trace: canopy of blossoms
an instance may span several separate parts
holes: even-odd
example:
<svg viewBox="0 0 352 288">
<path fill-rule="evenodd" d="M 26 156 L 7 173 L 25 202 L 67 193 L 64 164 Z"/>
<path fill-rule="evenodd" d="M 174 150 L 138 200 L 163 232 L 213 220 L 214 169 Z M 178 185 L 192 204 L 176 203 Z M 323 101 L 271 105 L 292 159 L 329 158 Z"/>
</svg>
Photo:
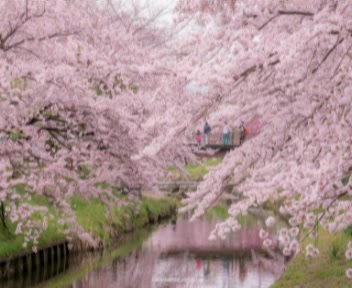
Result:
<svg viewBox="0 0 352 288">
<path fill-rule="evenodd" d="M 352 7 L 348 1 L 321 0 L 307 1 L 211 0 L 179 1 L 174 24 L 167 30 L 153 25 L 153 19 L 140 16 L 137 7 L 128 13 L 111 1 L 102 1 L 99 5 L 89 1 L 27 1 L 3 0 L 0 6 L 0 67 L 0 172 L 1 200 L 10 199 L 10 217 L 20 225 L 18 230 L 34 228 L 19 216 L 40 209 L 33 207 L 24 212 L 15 200 L 27 196 L 16 194 L 12 187 L 19 182 L 26 182 L 36 193 L 50 193 L 68 217 L 73 229 L 78 229 L 65 199 L 74 193 L 100 196 L 95 183 L 104 181 L 112 185 L 131 187 L 140 185 L 149 186 L 160 176 L 166 164 L 173 162 L 180 167 L 183 160 L 195 157 L 186 143 L 196 127 L 208 119 L 209 123 L 222 124 L 226 121 L 236 127 L 242 120 L 249 125 L 251 137 L 239 148 L 227 154 L 222 163 L 210 171 L 196 191 L 185 200 L 183 210 L 194 210 L 194 218 L 217 201 L 231 182 L 241 194 L 241 200 L 230 207 L 230 219 L 217 226 L 211 237 L 222 236 L 240 227 L 235 216 L 246 213 L 250 207 L 257 207 L 269 200 L 278 203 L 280 213 L 289 218 L 290 229 L 281 231 L 279 238 L 286 255 L 299 252 L 303 228 L 314 238 L 318 223 L 333 234 L 352 224 L 352 209 L 349 198 L 352 193 L 351 171 L 352 167 L 351 53 L 352 41 Z M 192 82 L 207 86 L 208 93 L 186 94 L 185 87 Z M 92 177 L 82 180 L 78 173 L 83 164 L 90 166 L 94 172 Z M 265 230 L 260 233 L 266 247 L 271 245 Z M 319 254 L 315 247 L 308 246 L 306 252 L 311 256 Z M 267 224 L 271 226 L 275 219 L 269 218 Z M 83 231 L 80 236 L 85 239 L 89 237 Z M 37 239 L 40 228 L 33 237 Z"/>
<path fill-rule="evenodd" d="M 352 5 L 345 1 L 249 1 L 180 1 L 177 8 L 181 13 L 178 21 L 183 22 L 191 16 L 196 24 L 203 28 L 192 34 L 193 40 L 183 46 L 185 56 L 180 62 L 181 68 L 191 62 L 194 67 L 190 74 L 192 79 L 208 84 L 210 92 L 207 99 L 189 112 L 194 115 L 196 110 L 206 112 L 208 119 L 231 122 L 237 126 L 241 121 L 255 123 L 250 129 L 255 136 L 247 140 L 244 145 L 228 154 L 222 163 L 211 171 L 195 192 L 189 195 L 183 210 L 195 209 L 194 217 L 202 215 L 205 209 L 217 201 L 229 183 L 233 183 L 242 196 L 240 201 L 232 205 L 229 211 L 231 216 L 227 221 L 218 225 L 210 237 L 223 236 L 240 227 L 236 219 L 237 214 L 246 214 L 250 207 L 259 207 L 268 200 L 279 204 L 279 212 L 290 220 L 291 230 L 283 229 L 279 239 L 286 255 L 297 253 L 300 248 L 298 240 L 302 240 L 308 235 L 315 238 L 318 223 L 331 233 L 336 233 L 352 223 L 352 207 L 349 197 L 352 193 L 352 130 L 351 89 Z M 310 245 L 305 252 L 310 256 L 318 255 L 318 251 Z M 267 226 L 272 225 L 274 219 L 270 218 Z M 265 241 L 266 246 L 271 246 L 271 241 Z M 267 234 L 263 231 L 261 236 L 265 239 Z M 307 233 L 299 232 L 304 228 Z"/>
<path fill-rule="evenodd" d="M 124 204 L 111 192 L 107 200 L 96 183 L 120 187 L 128 191 L 140 186 L 151 187 L 163 166 L 162 158 L 144 157 L 138 160 L 131 159 L 166 128 L 166 122 L 156 116 L 169 102 L 162 99 L 172 98 L 182 84 L 173 71 L 174 67 L 165 44 L 173 37 L 172 32 L 161 30 L 155 21 L 159 16 L 158 12 L 147 17 L 142 13 L 143 7 L 136 5 L 126 11 L 117 1 L 29 1 L 0 1 L 0 3 L 0 139 L 0 198 L 2 207 L 6 203 L 6 216 L 17 225 L 16 234 L 26 233 L 25 247 L 28 241 L 36 243 L 41 233 L 47 226 L 48 215 L 46 207 L 36 207 L 23 203 L 31 197 L 29 193 L 20 193 L 16 188 L 16 184 L 25 183 L 27 191 L 45 195 L 53 201 L 64 217 L 59 221 L 71 228 L 64 230 L 67 235 L 73 234 L 94 246 L 98 243 L 78 225 L 69 204 L 70 198 L 75 192 L 86 198 L 99 197 L 109 205 L 119 205 Z M 31 215 L 39 211 L 45 220 L 39 223 L 30 220 Z M 172 156 L 181 155 L 182 147 L 172 149 Z M 89 171 L 89 177 L 83 173 L 84 169 Z"/>
</svg>

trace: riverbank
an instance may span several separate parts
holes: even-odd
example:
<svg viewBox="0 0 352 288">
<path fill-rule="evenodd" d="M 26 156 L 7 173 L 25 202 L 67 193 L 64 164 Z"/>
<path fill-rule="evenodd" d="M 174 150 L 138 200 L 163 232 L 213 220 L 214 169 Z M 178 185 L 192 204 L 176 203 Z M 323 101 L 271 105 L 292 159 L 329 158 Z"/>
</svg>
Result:
<svg viewBox="0 0 352 288">
<path fill-rule="evenodd" d="M 121 201 L 125 204 L 119 207 L 117 205 L 112 207 L 98 198 L 85 199 L 75 194 L 70 200 L 71 209 L 74 211 L 75 217 L 79 225 L 94 238 L 98 240 L 100 244 L 100 248 L 108 247 L 122 235 L 125 233 L 133 231 L 147 226 L 169 217 L 176 213 L 177 205 L 177 200 L 170 198 L 154 199 L 150 197 L 144 197 L 140 200 L 132 200 L 125 196 L 120 195 Z M 33 194 L 28 202 L 32 205 L 47 207 L 50 217 L 47 224 L 47 228 L 41 235 L 37 243 L 38 250 L 45 247 L 49 247 L 60 242 L 64 242 L 66 238 L 64 233 L 65 225 L 60 225 L 58 220 L 62 217 L 52 205 L 52 203 L 46 196 Z M 7 220 L 8 231 L 0 224 L 0 262 L 4 262 L 25 254 L 31 253 L 31 249 L 34 243 L 29 242 L 26 248 L 23 246 L 25 235 L 22 234 L 16 235 L 16 223 Z M 88 248 L 75 240 L 72 247 L 77 251 Z M 41 221 L 40 214 L 33 216 L 32 222 L 36 220 Z"/>
<path fill-rule="evenodd" d="M 333 287 L 346 288 L 352 286 L 352 281 L 346 277 L 346 269 L 351 268 L 352 266 L 352 261 L 346 259 L 345 254 L 348 242 L 352 240 L 352 234 L 349 230 L 341 232 L 335 235 L 331 235 L 326 231 L 320 228 L 318 239 L 307 239 L 304 243 L 304 247 L 309 244 L 315 245 L 320 250 L 320 255 L 315 258 L 306 258 L 304 250 L 293 259 L 291 261 L 280 278 L 271 288 L 293 288 L 329 288 Z"/>
<path fill-rule="evenodd" d="M 209 159 L 203 159 L 201 160 L 197 163 L 192 164 L 188 164 L 183 167 L 188 174 L 186 178 L 177 168 L 173 166 L 168 168 L 169 175 L 168 176 L 168 180 L 172 181 L 193 180 L 202 180 L 205 175 L 209 172 L 209 169 L 218 165 L 222 162 L 222 158 L 217 157 L 213 157 Z"/>
<path fill-rule="evenodd" d="M 312 244 L 318 248 L 320 252 L 319 257 L 313 258 L 305 258 L 305 251 L 303 251 L 290 261 L 281 277 L 271 288 L 327 288 L 336 287 L 343 288 L 352 287 L 352 281 L 346 277 L 346 269 L 352 268 L 352 260 L 347 260 L 345 256 L 345 252 L 349 241 L 352 241 L 352 225 L 349 229 L 340 232 L 334 235 L 330 234 L 325 230 L 319 227 L 319 237 L 316 239 L 307 238 L 303 243 L 303 247 Z M 227 207 L 221 205 L 218 205 L 206 211 L 205 216 L 215 216 L 225 219 L 228 217 Z M 267 211 L 271 211 L 275 214 L 277 205 L 267 201 L 266 206 Z M 247 222 L 251 220 L 251 214 L 237 220 L 246 220 Z"/>
<path fill-rule="evenodd" d="M 71 253 L 65 258 L 40 267 L 29 273 L 21 273 L 0 281 L 0 287 L 8 288 L 15 287 L 123 287 L 157 287 L 161 286 L 204 287 L 222 287 L 225 282 L 230 287 L 237 287 L 240 283 L 247 287 L 252 287 L 254 283 L 263 283 L 259 287 L 269 287 L 279 276 L 279 270 L 272 271 L 271 266 L 283 265 L 283 260 L 279 252 L 276 257 L 265 260 L 273 264 L 263 267 L 257 263 L 262 259 L 266 259 L 260 240 L 257 236 L 259 232 L 258 222 L 254 221 L 253 225 L 246 225 L 230 239 L 223 240 L 218 238 L 213 241 L 208 241 L 208 237 L 216 224 L 221 220 L 217 215 L 223 215 L 226 211 L 221 207 L 215 206 L 212 212 L 214 216 L 206 215 L 192 222 L 184 215 L 178 217 L 176 221 L 162 221 L 160 225 L 153 225 L 145 229 L 138 229 L 132 233 L 125 234 L 111 247 L 102 251 L 75 254 Z M 251 256 L 255 254 L 255 262 Z"/>
<path fill-rule="evenodd" d="M 127 234 L 122 236 L 120 240 L 116 244 L 117 248 L 112 247 L 101 253 L 92 253 L 80 255 L 78 260 L 76 255 L 72 262 L 76 265 L 69 265 L 69 268 L 65 272 L 42 283 L 38 287 L 54 288 L 61 287 L 69 287 L 72 283 L 81 279 L 88 273 L 93 270 L 96 270 L 108 265 L 111 263 L 129 255 L 134 251 L 142 246 L 143 242 L 147 240 L 157 225 L 146 228 L 138 229 L 132 233 Z"/>
</svg>

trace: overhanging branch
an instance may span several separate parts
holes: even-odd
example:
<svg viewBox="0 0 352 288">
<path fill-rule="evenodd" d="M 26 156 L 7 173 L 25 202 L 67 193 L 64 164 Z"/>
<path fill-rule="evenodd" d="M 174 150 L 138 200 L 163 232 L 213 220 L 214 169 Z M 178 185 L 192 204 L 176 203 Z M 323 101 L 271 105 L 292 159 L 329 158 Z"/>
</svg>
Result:
<svg viewBox="0 0 352 288">
<path fill-rule="evenodd" d="M 314 13 L 307 11 L 301 11 L 291 10 L 293 11 L 287 10 L 279 10 L 277 13 L 277 14 L 270 18 L 263 24 L 258 28 L 258 30 L 262 30 L 264 28 L 271 22 L 277 18 L 277 17 L 285 15 L 290 16 L 299 16 L 310 17 L 314 16 Z"/>
</svg>

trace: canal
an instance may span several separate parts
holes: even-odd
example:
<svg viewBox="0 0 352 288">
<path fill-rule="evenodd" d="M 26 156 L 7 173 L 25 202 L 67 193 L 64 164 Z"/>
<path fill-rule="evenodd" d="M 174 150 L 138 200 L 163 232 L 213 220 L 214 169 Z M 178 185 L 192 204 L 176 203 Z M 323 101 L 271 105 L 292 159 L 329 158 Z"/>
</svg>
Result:
<svg viewBox="0 0 352 288">
<path fill-rule="evenodd" d="M 50 267 L 37 267 L 27 273 L 1 280 L 0 287 L 65 287 L 80 288 L 97 287 L 142 288 L 227 287 L 262 288 L 270 287 L 280 276 L 285 266 L 285 259 L 277 248 L 270 251 L 263 249 L 261 240 L 258 235 L 260 228 L 264 226 L 261 219 L 249 217 L 244 220 L 242 229 L 231 234 L 225 240 L 217 239 L 213 241 L 207 240 L 210 233 L 220 219 L 209 218 L 205 217 L 192 222 L 185 217 L 180 217 L 176 220 L 164 223 L 149 229 L 139 231 L 122 238 L 115 249 L 107 249 L 103 252 L 97 253 L 85 253 L 77 255 L 72 254 Z M 271 234 L 276 234 L 277 227 L 272 229 Z"/>
</svg>

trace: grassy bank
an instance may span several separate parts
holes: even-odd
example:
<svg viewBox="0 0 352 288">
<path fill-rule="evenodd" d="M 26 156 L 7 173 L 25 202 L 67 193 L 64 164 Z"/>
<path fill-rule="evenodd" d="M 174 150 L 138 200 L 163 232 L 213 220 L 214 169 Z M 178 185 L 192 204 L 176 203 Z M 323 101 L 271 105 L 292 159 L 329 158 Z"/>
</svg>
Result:
<svg viewBox="0 0 352 288">
<path fill-rule="evenodd" d="M 211 167 L 214 167 L 218 165 L 222 162 L 222 158 L 214 158 L 210 159 L 207 159 L 200 162 L 196 164 L 193 164 L 185 165 L 184 170 L 189 174 L 189 178 L 193 180 L 201 180 L 209 171 L 207 170 Z M 168 170 L 171 174 L 172 179 L 175 180 L 182 180 L 184 177 L 178 170 L 176 167 L 169 167 Z"/>
<path fill-rule="evenodd" d="M 17 204 L 21 205 L 27 203 L 33 206 L 39 206 L 48 208 L 48 214 L 52 216 L 52 217 L 48 219 L 48 226 L 46 230 L 42 234 L 39 239 L 39 247 L 43 247 L 51 244 L 52 243 L 63 241 L 65 237 L 62 231 L 62 226 L 58 224 L 59 216 L 47 197 L 41 195 L 37 195 L 33 194 L 30 199 L 27 199 L 20 203 Z M 28 250 L 32 247 L 33 243 L 29 242 L 27 247 L 22 247 L 25 235 L 22 234 L 16 235 L 15 232 L 17 224 L 10 221 L 6 218 L 6 223 L 9 230 L 8 232 L 1 223 L 0 225 L 0 259 L 1 259 L 20 253 L 22 253 Z M 31 221 L 42 221 L 42 215 L 39 213 L 34 213 L 30 218 Z M 7 204 L 5 201 L 5 205 Z"/>
<path fill-rule="evenodd" d="M 114 240 L 124 233 L 147 226 L 164 218 L 169 217 L 174 213 L 177 205 L 176 200 L 169 198 L 155 199 L 143 197 L 141 201 L 137 201 L 131 200 L 124 196 L 119 196 L 126 204 L 120 207 L 116 205 L 111 206 L 106 204 L 98 198 L 85 199 L 75 194 L 69 201 L 78 223 L 87 232 L 102 243 L 106 247 L 110 246 Z M 47 207 L 50 218 L 48 218 L 48 227 L 41 235 L 38 242 L 38 248 L 45 247 L 60 241 L 65 240 L 64 230 L 68 227 L 57 222 L 62 216 L 59 211 L 52 206 L 52 202 L 45 196 L 32 193 L 29 198 L 23 201 L 35 206 Z M 30 251 L 33 244 L 30 240 L 27 247 L 22 247 L 25 235 L 21 234 L 15 235 L 16 225 L 7 219 L 6 223 L 9 229 L 9 232 L 0 224 L 0 260 Z M 42 221 L 42 214 L 38 213 L 34 213 L 31 217 L 31 221 Z M 18 204 L 23 206 L 23 203 Z"/>
<path fill-rule="evenodd" d="M 319 229 L 319 237 L 317 240 L 307 239 L 304 244 L 306 245 L 311 243 L 317 247 L 320 251 L 320 256 L 316 258 L 306 258 L 304 253 L 300 253 L 297 257 L 292 260 L 281 277 L 278 282 L 273 285 L 272 288 L 284 288 L 288 287 L 303 288 L 325 288 L 337 287 L 341 288 L 346 287 L 352 287 L 352 281 L 346 277 L 345 270 L 352 267 L 352 261 L 345 258 L 345 251 L 347 247 L 347 243 L 352 240 L 352 236 L 350 232 L 346 231 L 333 235 L 322 229 Z"/>
<path fill-rule="evenodd" d="M 210 208 L 205 211 L 205 217 L 212 219 L 225 219 L 229 217 L 228 209 L 230 208 L 224 205 L 218 204 Z"/>
<path fill-rule="evenodd" d="M 142 246 L 143 242 L 148 238 L 152 231 L 152 227 L 151 229 L 139 229 L 134 232 L 125 239 L 120 243 L 119 242 L 118 248 L 107 251 L 101 256 L 97 253 L 93 253 L 89 255 L 85 255 L 85 261 L 83 261 L 79 264 L 71 267 L 65 273 L 59 277 L 55 277 L 37 286 L 49 288 L 53 287 L 65 287 L 70 286 L 73 282 L 83 278 L 85 274 L 89 272 L 100 268 L 110 264 L 116 259 L 127 256 L 134 250 Z"/>
<path fill-rule="evenodd" d="M 121 207 L 114 206 L 112 209 L 98 199 L 92 199 L 88 201 L 74 195 L 71 200 L 71 206 L 75 213 L 78 221 L 85 230 L 95 237 L 97 237 L 107 246 L 111 243 L 111 239 L 117 237 L 125 232 L 129 232 L 156 222 L 164 218 L 169 217 L 174 213 L 177 204 L 175 200 L 171 198 L 154 199 L 143 197 L 141 202 L 131 201 L 128 204 Z M 116 237 L 111 237 L 113 235 Z"/>
<path fill-rule="evenodd" d="M 209 219 L 214 219 L 225 220 L 230 216 L 229 212 L 228 214 L 229 206 L 222 204 L 218 204 L 206 210 L 204 214 Z M 258 225 L 258 221 L 262 221 L 259 217 L 250 213 L 246 215 L 238 215 L 236 219 L 243 227 L 251 227 L 255 225 Z M 264 224 L 264 220 L 262 220 L 263 221 L 263 226 Z"/>
</svg>

